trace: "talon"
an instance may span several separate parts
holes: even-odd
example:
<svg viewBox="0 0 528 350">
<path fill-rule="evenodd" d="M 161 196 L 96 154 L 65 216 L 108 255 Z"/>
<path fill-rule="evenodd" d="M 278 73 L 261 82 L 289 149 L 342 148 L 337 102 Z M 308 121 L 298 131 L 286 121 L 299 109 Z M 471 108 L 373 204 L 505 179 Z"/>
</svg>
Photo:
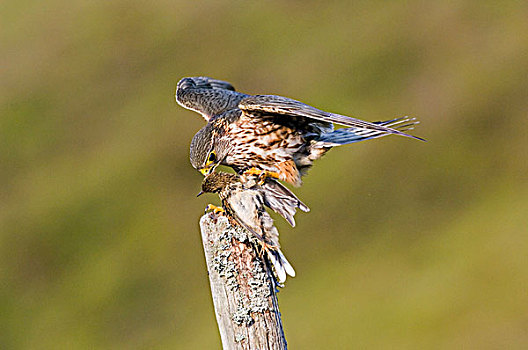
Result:
<svg viewBox="0 0 528 350">
<path fill-rule="evenodd" d="M 225 210 L 223 209 L 224 208 L 218 207 L 214 209 L 214 213 L 218 215 L 219 214 L 223 215 L 225 212 Z"/>
<path fill-rule="evenodd" d="M 261 186 L 265 183 L 268 176 L 264 173 L 261 173 L 258 177 L 257 185 Z"/>
<path fill-rule="evenodd" d="M 263 173 L 259 175 L 258 184 L 259 185 L 263 185 L 265 182 L 267 178 L 272 178 L 279 179 L 280 175 L 276 172 L 268 171 L 264 171 Z"/>
<path fill-rule="evenodd" d="M 212 204 L 208 204 L 205 209 L 205 213 L 212 210 L 215 215 L 223 215 L 225 212 L 225 210 L 221 207 L 216 206 Z"/>
</svg>

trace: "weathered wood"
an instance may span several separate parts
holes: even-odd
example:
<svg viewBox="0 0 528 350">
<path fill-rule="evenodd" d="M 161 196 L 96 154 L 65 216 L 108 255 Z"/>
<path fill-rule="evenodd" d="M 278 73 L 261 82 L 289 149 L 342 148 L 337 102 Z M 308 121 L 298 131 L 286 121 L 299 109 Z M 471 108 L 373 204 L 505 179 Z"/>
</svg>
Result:
<svg viewBox="0 0 528 350">
<path fill-rule="evenodd" d="M 274 349 L 286 349 L 287 347 L 281 321 L 272 273 L 256 251 L 252 243 L 254 238 L 244 229 L 240 227 L 233 227 L 225 216 L 217 216 L 211 213 L 203 216 L 200 221 L 200 225 L 215 312 L 222 343 L 224 349 L 257 349 L 261 350 Z"/>
</svg>

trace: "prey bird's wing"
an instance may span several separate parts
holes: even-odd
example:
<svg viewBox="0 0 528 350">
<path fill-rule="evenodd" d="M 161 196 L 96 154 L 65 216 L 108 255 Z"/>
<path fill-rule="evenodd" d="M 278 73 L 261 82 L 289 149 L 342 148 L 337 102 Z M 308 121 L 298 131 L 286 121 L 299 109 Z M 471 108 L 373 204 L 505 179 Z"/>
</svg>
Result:
<svg viewBox="0 0 528 350">
<path fill-rule="evenodd" d="M 253 203 L 246 202 L 250 198 L 248 197 L 243 198 L 242 206 L 236 201 L 232 200 L 228 196 L 228 198 L 222 200 L 224 206 L 235 221 L 240 225 L 246 229 L 252 234 L 260 241 L 265 242 L 263 235 L 258 233 L 252 226 L 256 226 L 256 215 L 254 219 L 249 216 L 257 213 L 257 209 Z M 253 225 L 245 221 L 250 221 L 254 220 Z M 263 234 L 261 227 L 260 230 Z M 235 193 L 230 195 L 236 195 Z"/>
<path fill-rule="evenodd" d="M 324 122 L 328 122 L 337 124 L 360 130 L 369 130 L 381 132 L 387 134 L 394 134 L 423 140 L 421 138 L 414 136 L 405 133 L 383 125 L 369 122 L 350 117 L 323 111 L 298 101 L 286 97 L 271 95 L 255 95 L 249 96 L 240 101 L 239 108 L 245 113 L 255 115 L 270 114 L 278 116 L 291 117 L 301 117 L 308 118 Z"/>
<path fill-rule="evenodd" d="M 175 97 L 178 104 L 188 109 L 196 112 L 202 115 L 207 122 L 213 117 L 226 111 L 236 108 L 241 100 L 248 95 L 234 91 L 236 90 L 231 84 L 227 82 L 206 77 L 188 77 L 180 80 L 177 85 Z"/>
<path fill-rule="evenodd" d="M 295 222 L 294 217 L 297 208 L 305 212 L 311 211 L 295 194 L 282 184 L 276 180 L 271 178 L 266 178 L 265 182 L 260 186 L 264 201 L 264 204 L 279 214 L 290 223 L 291 227 L 295 227 Z"/>
</svg>

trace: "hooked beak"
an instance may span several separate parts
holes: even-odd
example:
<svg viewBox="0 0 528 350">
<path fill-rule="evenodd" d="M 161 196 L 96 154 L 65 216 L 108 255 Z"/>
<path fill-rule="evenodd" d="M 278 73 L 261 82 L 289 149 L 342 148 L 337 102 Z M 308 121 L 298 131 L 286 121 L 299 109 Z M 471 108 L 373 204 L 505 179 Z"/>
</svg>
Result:
<svg viewBox="0 0 528 350">
<path fill-rule="evenodd" d="M 195 196 L 198 197 L 205 193 L 204 191 L 201 191 Z"/>
<path fill-rule="evenodd" d="M 200 173 L 204 176 L 206 176 L 212 173 L 216 168 L 219 164 L 220 163 L 214 163 L 216 164 L 211 164 L 201 169 L 199 169 Z"/>
</svg>

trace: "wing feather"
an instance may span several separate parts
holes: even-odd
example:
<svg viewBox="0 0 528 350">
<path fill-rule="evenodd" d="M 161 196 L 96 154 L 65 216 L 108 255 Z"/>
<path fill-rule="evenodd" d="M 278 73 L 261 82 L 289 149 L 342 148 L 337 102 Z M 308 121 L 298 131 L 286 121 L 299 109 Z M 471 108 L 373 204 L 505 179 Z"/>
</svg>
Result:
<svg viewBox="0 0 528 350">
<path fill-rule="evenodd" d="M 263 195 L 265 205 L 267 206 L 279 214 L 290 223 L 291 227 L 295 227 L 295 221 L 294 217 L 297 208 L 305 212 L 311 210 L 300 200 L 299 200 L 295 194 L 282 184 L 274 179 L 267 178 L 264 184 L 261 185 L 261 192 Z"/>
<path fill-rule="evenodd" d="M 255 229 L 250 226 L 250 224 L 246 223 L 240 216 L 237 212 L 237 209 L 232 207 L 230 203 L 230 200 L 226 198 L 225 201 L 223 198 L 222 202 L 223 206 L 237 223 L 246 229 L 258 239 L 263 242 L 265 242 L 265 241 L 262 235 L 256 232 Z"/>
<path fill-rule="evenodd" d="M 373 123 L 350 117 L 333 113 L 326 112 L 292 99 L 280 96 L 270 95 L 256 95 L 249 96 L 241 100 L 238 107 L 243 111 L 250 114 L 271 114 L 284 116 L 309 118 L 325 122 L 329 122 L 361 130 L 374 130 L 385 133 L 398 135 L 422 140 L 421 138 L 414 136 L 405 133 L 380 124 Z"/>
</svg>

